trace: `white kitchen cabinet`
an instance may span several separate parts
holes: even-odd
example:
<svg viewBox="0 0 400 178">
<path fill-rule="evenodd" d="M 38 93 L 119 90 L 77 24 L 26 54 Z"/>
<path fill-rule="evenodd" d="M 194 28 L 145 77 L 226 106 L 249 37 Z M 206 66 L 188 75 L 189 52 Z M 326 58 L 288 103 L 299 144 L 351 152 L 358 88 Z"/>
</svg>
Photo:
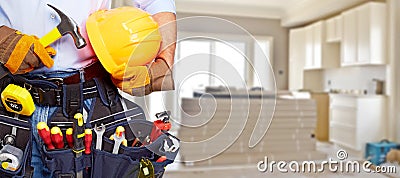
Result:
<svg viewBox="0 0 400 178">
<path fill-rule="evenodd" d="M 334 42 L 335 36 L 336 35 L 335 28 L 335 22 L 334 18 L 329 18 L 331 19 L 326 20 L 326 42 Z"/>
<path fill-rule="evenodd" d="M 355 10 L 352 10 L 345 12 L 342 14 L 343 20 L 343 36 L 341 46 L 341 64 L 342 66 L 347 65 L 352 65 L 356 63 L 357 55 L 357 34 L 356 15 L 357 15 Z"/>
<path fill-rule="evenodd" d="M 319 21 L 317 22 L 305 27 L 305 38 L 306 54 L 304 70 L 308 70 L 319 69 L 332 68 L 337 67 L 339 62 L 338 63 L 339 54 L 337 45 L 331 45 L 325 42 L 326 34 L 325 21 Z"/>
<path fill-rule="evenodd" d="M 305 29 L 303 28 L 298 28 L 296 29 L 291 29 L 289 33 L 289 89 L 292 90 L 296 90 L 303 89 L 303 71 L 305 59 Z"/>
<path fill-rule="evenodd" d="M 306 88 L 309 89 L 318 89 L 316 88 L 307 88 L 312 85 L 305 86 L 305 72 L 313 73 L 318 71 L 316 70 L 312 71 L 313 69 L 317 69 L 334 68 L 339 66 L 340 52 L 339 44 L 329 44 L 325 42 L 325 28 L 323 20 L 313 24 L 305 27 L 293 29 L 289 30 L 289 90 L 297 90 Z M 306 84 L 315 83 L 315 81 L 307 81 L 309 82 Z M 317 85 L 312 84 L 313 87 Z M 315 79 L 314 77 L 311 78 Z"/>
<path fill-rule="evenodd" d="M 386 5 L 383 3 L 368 3 L 357 8 L 357 26 L 358 24 L 357 33 L 357 42 L 358 46 L 357 50 L 358 58 L 358 63 L 363 64 L 384 64 L 386 60 L 385 61 L 386 39 Z"/>
<path fill-rule="evenodd" d="M 304 68 L 306 69 L 310 69 L 318 67 L 314 65 L 314 39 L 313 41 L 314 35 L 314 26 L 312 25 L 305 27 L 305 63 Z"/>
<path fill-rule="evenodd" d="M 342 38 L 342 24 L 343 22 L 342 17 L 343 16 L 339 15 L 326 20 L 326 42 L 330 43 L 335 42 L 340 42 Z"/>
<path fill-rule="evenodd" d="M 367 3 L 342 13 L 343 21 L 343 34 L 341 48 L 341 66 L 357 65 L 386 64 L 386 44 L 385 46 L 386 38 L 386 7 L 385 3 L 375 2 L 369 2 Z"/>
<path fill-rule="evenodd" d="M 386 119 L 385 110 L 386 97 L 378 95 L 352 95 L 330 94 L 330 101 L 330 141 L 337 144 L 359 151 L 364 151 L 365 145 L 368 142 L 375 142 L 385 138 Z"/>
</svg>

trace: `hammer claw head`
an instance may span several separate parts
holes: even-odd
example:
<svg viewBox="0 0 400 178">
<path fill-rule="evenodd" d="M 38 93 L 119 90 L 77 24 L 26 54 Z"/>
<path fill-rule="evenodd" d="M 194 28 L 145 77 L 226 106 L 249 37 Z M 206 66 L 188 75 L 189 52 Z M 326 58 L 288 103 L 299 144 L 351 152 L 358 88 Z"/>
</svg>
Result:
<svg viewBox="0 0 400 178">
<path fill-rule="evenodd" d="M 56 11 L 59 16 L 61 21 L 60 22 L 57 27 L 58 30 L 61 35 L 63 36 L 67 34 L 70 34 L 72 37 L 75 43 L 75 45 L 78 49 L 82 48 L 86 46 L 86 42 L 85 40 L 80 33 L 80 31 L 79 27 L 75 21 L 71 18 L 64 14 L 63 12 L 52 5 L 50 4 L 46 4 L 50 7 L 55 11 Z"/>
<path fill-rule="evenodd" d="M 70 18 L 63 13 L 63 12 L 52 5 L 50 4 L 46 4 L 53 9 L 53 10 L 57 12 L 57 13 L 61 19 L 68 19 Z"/>
</svg>

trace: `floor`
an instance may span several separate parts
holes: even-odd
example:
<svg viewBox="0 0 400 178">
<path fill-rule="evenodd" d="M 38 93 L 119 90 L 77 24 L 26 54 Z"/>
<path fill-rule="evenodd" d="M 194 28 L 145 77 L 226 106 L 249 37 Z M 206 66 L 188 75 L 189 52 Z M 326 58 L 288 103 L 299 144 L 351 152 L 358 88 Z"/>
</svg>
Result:
<svg viewBox="0 0 400 178">
<path fill-rule="evenodd" d="M 226 166 L 201 167 L 197 166 L 185 166 L 181 163 L 174 163 L 168 166 L 164 178 L 201 178 L 210 177 L 233 178 L 257 178 L 266 177 L 289 178 L 318 178 L 322 177 L 327 178 L 334 178 L 338 177 L 349 178 L 379 178 L 396 177 L 400 177 L 399 173 L 395 174 L 387 175 L 375 173 L 334 173 L 329 171 L 325 171 L 321 173 L 279 173 L 278 171 L 272 172 L 261 172 L 257 170 L 257 165 L 248 165 Z M 329 143 L 317 143 L 317 151 L 323 152 L 327 154 L 327 158 L 337 158 L 336 155 L 338 147 Z M 345 160 L 362 160 L 362 154 L 355 152 L 348 152 L 348 158 Z M 316 160 L 317 163 L 323 161 L 321 160 Z"/>
</svg>

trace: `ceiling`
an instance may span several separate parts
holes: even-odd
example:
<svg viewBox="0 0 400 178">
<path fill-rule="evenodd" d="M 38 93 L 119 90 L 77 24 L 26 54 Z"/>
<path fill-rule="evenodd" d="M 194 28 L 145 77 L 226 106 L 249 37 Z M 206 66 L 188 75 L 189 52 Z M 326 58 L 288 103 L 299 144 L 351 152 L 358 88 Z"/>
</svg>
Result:
<svg viewBox="0 0 400 178">
<path fill-rule="evenodd" d="M 176 1 L 180 3 L 183 2 L 194 2 L 213 3 L 221 3 L 239 5 L 251 5 L 268 7 L 283 8 L 285 8 L 286 5 L 284 4 L 300 2 L 306 0 L 245 0 L 247 1 L 239 0 L 181 0 L 183 1 L 178 0 Z"/>
<path fill-rule="evenodd" d="M 176 0 L 177 11 L 187 13 L 198 13 L 204 15 L 217 15 L 238 16 L 245 17 L 264 18 L 281 19 L 282 26 L 288 27 L 300 25 L 334 14 L 369 0 Z"/>
</svg>

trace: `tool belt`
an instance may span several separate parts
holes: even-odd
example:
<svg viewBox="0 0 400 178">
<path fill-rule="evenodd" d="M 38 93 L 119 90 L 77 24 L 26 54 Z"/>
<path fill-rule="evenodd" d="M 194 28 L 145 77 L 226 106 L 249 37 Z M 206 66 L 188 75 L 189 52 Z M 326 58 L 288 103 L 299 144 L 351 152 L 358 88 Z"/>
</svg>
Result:
<svg viewBox="0 0 400 178">
<path fill-rule="evenodd" d="M 38 141 L 43 163 L 54 177 L 59 178 L 75 177 L 77 171 L 82 171 L 85 177 L 137 177 L 144 172 L 143 167 L 144 163 L 152 165 L 145 168 L 150 170 L 156 178 L 161 178 L 167 165 L 173 162 L 179 150 L 179 140 L 165 131 L 145 146 L 132 146 L 133 142 L 139 139 L 144 142 L 154 129 L 154 124 L 146 120 L 144 112 L 140 106 L 121 97 L 109 78 L 108 74 L 99 63 L 95 63 L 76 74 L 63 79 L 59 78 L 49 78 L 45 79 L 35 78 L 27 78 L 16 76 L 7 76 L 0 80 L 0 86 L 2 90 L 10 83 L 16 84 L 29 90 L 36 105 L 57 107 L 58 109 L 47 122 L 50 128 L 54 126 L 59 126 L 65 137 L 67 128 L 72 126 L 73 114 L 84 109 L 88 111 L 88 119 L 84 126 L 88 129 L 93 129 L 95 125 L 105 125 L 105 131 L 101 140 L 103 145 L 101 149 L 95 149 L 97 137 L 94 131 L 90 154 L 84 154 L 78 158 L 69 146 L 59 149 L 48 150 L 42 140 Z M 13 113 L 7 112 L 1 105 L 0 110 L 0 139 L 11 133 L 12 128 L 16 126 L 19 128 L 16 135 L 16 146 L 24 152 L 21 166 L 15 171 L 9 171 L 0 168 L 0 177 L 25 177 L 30 173 L 30 161 L 33 135 L 31 125 L 27 116 L 21 116 L 17 119 L 13 118 Z M 115 142 L 109 138 L 119 125 L 125 128 L 128 146 L 120 146 L 116 154 L 112 153 Z M 84 100 L 93 98 L 92 108 L 85 108 Z M 122 99 L 126 103 L 128 110 L 124 111 L 121 103 Z M 164 161 L 159 161 L 159 157 L 166 157 Z"/>
<path fill-rule="evenodd" d="M 153 133 L 154 129 L 154 124 L 150 121 L 139 119 L 126 120 L 127 117 L 134 117 L 138 115 L 136 107 L 129 110 L 108 116 L 116 119 L 114 123 L 105 124 L 105 131 L 102 140 L 102 149 L 96 149 L 96 144 L 97 135 L 93 135 L 91 150 L 91 154 L 84 154 L 77 159 L 72 149 L 67 147 L 59 149 L 48 150 L 44 144 L 41 146 L 43 151 L 42 155 L 42 159 L 46 167 L 55 178 L 74 178 L 76 171 L 83 171 L 85 177 L 98 177 L 102 178 L 119 177 L 131 177 L 135 178 L 144 173 L 143 166 L 151 172 L 151 177 L 162 178 L 167 165 L 172 163 L 176 157 L 179 150 L 179 139 L 171 135 L 167 132 L 162 132 L 145 146 L 130 146 L 133 140 L 139 139 L 144 143 L 147 137 Z M 17 170 L 13 171 L 5 170 L 0 168 L 0 177 L 11 177 L 16 178 L 29 177 L 30 171 L 30 161 L 32 145 L 31 126 L 27 120 L 17 119 L 0 114 L 0 138 L 6 137 L 11 131 L 12 127 L 17 127 L 16 141 L 15 146 L 23 150 L 23 157 Z M 109 136 L 113 134 L 116 126 L 122 126 L 134 131 L 134 137 L 128 139 L 128 146 L 120 146 L 116 155 L 112 153 L 114 141 L 109 139 Z M 107 119 L 106 117 L 95 121 L 91 121 L 92 124 L 96 122 L 101 122 Z M 159 161 L 160 157 L 165 157 L 165 160 Z M 147 165 L 141 164 L 147 160 Z"/>
<path fill-rule="evenodd" d="M 40 105 L 57 106 L 62 106 L 63 100 L 67 100 L 68 94 L 66 94 L 72 92 L 75 93 L 82 93 L 82 97 L 79 99 L 86 99 L 100 96 L 99 95 L 99 91 L 104 91 L 107 93 L 107 97 L 113 97 L 111 95 L 117 95 L 117 91 L 111 82 L 109 78 L 109 74 L 105 70 L 99 62 L 97 62 L 85 68 L 78 73 L 68 77 L 64 78 L 29 79 L 29 80 L 23 81 L 23 85 L 30 91 L 34 100 L 36 104 Z M 72 91 L 65 91 L 70 90 Z"/>
</svg>

